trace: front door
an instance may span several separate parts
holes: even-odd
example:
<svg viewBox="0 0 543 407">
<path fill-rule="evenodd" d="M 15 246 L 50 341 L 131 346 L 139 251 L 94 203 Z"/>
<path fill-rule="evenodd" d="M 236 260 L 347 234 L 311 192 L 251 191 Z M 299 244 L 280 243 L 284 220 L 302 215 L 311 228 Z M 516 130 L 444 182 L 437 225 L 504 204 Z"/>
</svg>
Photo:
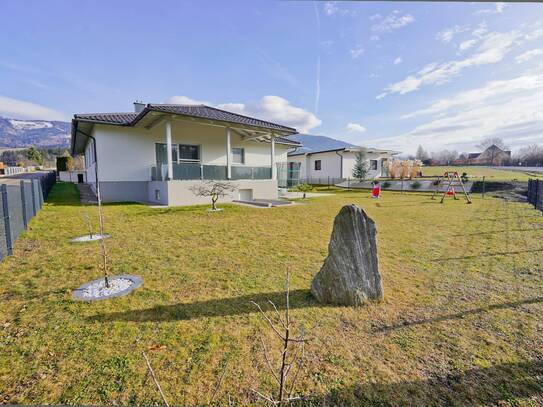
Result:
<svg viewBox="0 0 543 407">
<path fill-rule="evenodd" d="M 77 174 L 78 183 L 84 183 L 84 178 L 83 174 Z"/>
</svg>

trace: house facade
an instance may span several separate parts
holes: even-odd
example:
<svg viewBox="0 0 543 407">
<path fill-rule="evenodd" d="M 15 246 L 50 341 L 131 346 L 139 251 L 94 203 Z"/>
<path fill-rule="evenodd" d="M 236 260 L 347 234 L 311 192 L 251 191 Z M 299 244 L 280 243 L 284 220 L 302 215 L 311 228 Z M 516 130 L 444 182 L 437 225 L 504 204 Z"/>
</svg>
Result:
<svg viewBox="0 0 543 407">
<path fill-rule="evenodd" d="M 294 149 L 289 152 L 288 157 L 289 166 L 299 168 L 299 179 L 314 184 L 319 184 L 336 183 L 349 178 L 353 178 L 353 171 L 356 161 L 356 157 L 363 147 L 346 147 L 338 149 L 322 151 L 298 152 Z M 366 153 L 368 168 L 367 179 L 374 179 L 388 176 L 388 161 L 399 152 L 370 148 L 366 148 Z"/>
<path fill-rule="evenodd" d="M 287 161 L 287 150 L 300 144 L 283 138 L 297 131 L 292 128 L 202 105 L 176 105 L 135 103 L 135 112 L 128 113 L 76 114 L 72 122 L 72 155 L 85 154 L 85 179 L 97 193 L 97 177 L 101 197 L 104 202 L 131 201 L 174 206 L 210 203 L 208 198 L 195 196 L 190 187 L 208 180 L 231 181 L 237 188 L 225 200 L 276 199 L 278 195 L 277 164 Z"/>
<path fill-rule="evenodd" d="M 501 148 L 493 144 L 481 153 L 469 153 L 468 158 L 468 164 L 477 165 L 503 165 L 508 164 L 511 160 L 511 151 L 501 149 Z"/>
</svg>

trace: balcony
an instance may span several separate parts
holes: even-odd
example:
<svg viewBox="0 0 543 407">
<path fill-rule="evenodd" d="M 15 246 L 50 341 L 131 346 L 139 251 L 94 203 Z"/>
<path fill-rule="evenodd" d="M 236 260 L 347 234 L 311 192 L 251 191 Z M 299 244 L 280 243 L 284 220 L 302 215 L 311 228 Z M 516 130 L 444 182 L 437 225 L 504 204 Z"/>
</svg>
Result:
<svg viewBox="0 0 543 407">
<path fill-rule="evenodd" d="M 227 180 L 227 166 L 213 165 L 203 165 L 195 163 L 173 163 L 173 180 Z M 267 180 L 272 178 L 271 167 L 261 167 L 239 166 L 231 165 L 231 180 Z M 153 181 L 163 181 L 167 180 L 167 163 L 159 166 L 153 166 L 151 169 L 151 177 Z"/>
</svg>

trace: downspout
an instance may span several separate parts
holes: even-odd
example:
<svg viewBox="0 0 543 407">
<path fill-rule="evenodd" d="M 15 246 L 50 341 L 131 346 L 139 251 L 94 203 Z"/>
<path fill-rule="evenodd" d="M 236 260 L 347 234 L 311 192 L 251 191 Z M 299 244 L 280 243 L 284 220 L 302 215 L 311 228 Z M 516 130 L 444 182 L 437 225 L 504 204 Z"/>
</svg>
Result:
<svg viewBox="0 0 543 407">
<path fill-rule="evenodd" d="M 335 151 L 336 155 L 340 156 L 340 178 L 343 179 L 343 155 L 338 152 L 340 151 Z"/>
</svg>

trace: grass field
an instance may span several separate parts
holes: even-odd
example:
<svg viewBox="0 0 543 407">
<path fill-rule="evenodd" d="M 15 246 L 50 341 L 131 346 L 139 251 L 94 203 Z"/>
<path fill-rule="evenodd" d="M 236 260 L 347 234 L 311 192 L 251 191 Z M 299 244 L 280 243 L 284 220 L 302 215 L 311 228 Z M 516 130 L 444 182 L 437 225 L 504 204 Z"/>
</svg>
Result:
<svg viewBox="0 0 543 407">
<path fill-rule="evenodd" d="M 251 389 L 269 392 L 274 383 L 266 369 L 258 336 L 271 346 L 274 338 L 250 303 L 253 299 L 263 305 L 270 298 L 282 308 L 285 269 L 291 267 L 291 318 L 313 338 L 307 348 L 307 360 L 297 391 L 308 398 L 304 405 L 454 406 L 477 405 L 541 406 L 543 402 L 543 215 L 525 204 L 475 196 L 473 204 L 449 200 L 442 205 L 423 194 L 398 195 L 387 191 L 379 202 L 370 199 L 368 192 L 345 192 L 313 199 L 291 207 L 264 209 L 224 204 L 225 211 L 212 214 L 203 207 L 152 209 L 139 204 L 105 206 L 110 258 L 114 274 L 131 273 L 144 277 L 144 285 L 128 297 L 92 303 L 73 302 L 70 292 L 83 283 L 100 276 L 97 244 L 75 245 L 68 239 L 87 233 L 82 214 L 90 208 L 80 207 L 73 184 L 57 184 L 43 210 L 31 221 L 31 228 L 18 239 L 14 255 L 0 263 L 0 403 L 106 405 L 149 405 L 162 403 L 147 372 L 140 350 L 146 351 L 171 405 L 207 405 L 226 364 L 227 368 L 216 398 L 217 404 L 248 404 L 257 401 Z M 349 202 L 361 205 L 376 222 L 385 301 L 359 308 L 320 306 L 309 295 L 310 280 L 324 261 L 333 220 L 340 208 Z"/>
<path fill-rule="evenodd" d="M 470 178 L 481 178 L 485 176 L 487 181 L 512 181 L 510 180 L 526 181 L 531 178 L 536 178 L 543 179 L 543 174 L 539 173 L 527 172 L 519 170 L 509 170 L 480 166 L 449 166 L 451 167 L 443 166 L 423 166 L 423 176 L 438 176 L 443 175 L 445 171 L 457 171 L 461 176 L 463 172 L 466 172 Z"/>
</svg>

